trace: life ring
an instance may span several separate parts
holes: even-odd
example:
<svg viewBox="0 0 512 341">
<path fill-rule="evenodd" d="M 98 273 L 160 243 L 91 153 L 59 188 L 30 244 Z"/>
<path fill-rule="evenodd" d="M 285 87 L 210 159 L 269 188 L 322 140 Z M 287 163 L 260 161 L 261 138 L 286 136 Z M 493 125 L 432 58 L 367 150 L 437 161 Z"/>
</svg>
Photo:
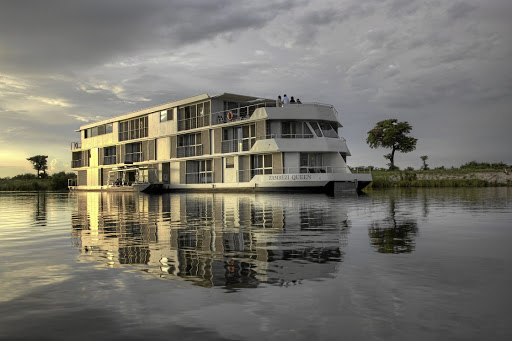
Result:
<svg viewBox="0 0 512 341">
<path fill-rule="evenodd" d="M 229 111 L 227 115 L 227 119 L 230 121 L 232 121 L 234 117 L 233 112 L 231 111 Z"/>
</svg>

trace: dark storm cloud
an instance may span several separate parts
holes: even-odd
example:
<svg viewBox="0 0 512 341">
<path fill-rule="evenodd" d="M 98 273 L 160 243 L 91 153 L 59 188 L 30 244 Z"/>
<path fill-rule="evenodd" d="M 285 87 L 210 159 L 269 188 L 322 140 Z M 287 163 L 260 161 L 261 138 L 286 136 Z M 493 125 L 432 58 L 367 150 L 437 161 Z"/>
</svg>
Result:
<svg viewBox="0 0 512 341">
<path fill-rule="evenodd" d="M 150 49 L 176 49 L 185 44 L 190 44 L 221 35 L 261 27 L 266 22 L 271 20 L 281 11 L 292 8 L 295 3 L 291 1 L 280 1 L 272 6 L 258 5 L 259 2 L 241 4 L 237 1 L 229 0 L 176 1 L 102 0 L 80 1 L 56 0 L 34 1 L 19 0 L 3 2 L 0 14 L 0 61 L 5 69 L 20 71 L 50 69 L 57 70 L 86 67 Z"/>
</svg>

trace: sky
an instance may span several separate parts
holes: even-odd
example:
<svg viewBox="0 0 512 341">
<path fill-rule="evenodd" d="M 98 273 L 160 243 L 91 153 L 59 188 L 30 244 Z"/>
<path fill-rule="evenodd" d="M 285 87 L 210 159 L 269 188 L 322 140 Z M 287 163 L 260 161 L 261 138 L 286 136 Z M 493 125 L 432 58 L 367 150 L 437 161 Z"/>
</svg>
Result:
<svg viewBox="0 0 512 341">
<path fill-rule="evenodd" d="M 387 149 L 370 149 L 366 143 L 367 132 L 379 121 L 392 118 L 412 124 L 411 136 L 418 139 L 416 151 L 396 155 L 395 162 L 400 168 L 422 166 L 420 156 L 427 155 L 429 166 L 459 166 L 470 161 L 512 163 L 511 139 L 512 105 L 512 0 L 433 1 L 429 0 L 337 0 L 333 1 L 277 0 L 270 1 L 220 0 L 145 0 L 89 0 L 85 1 L 51 0 L 2 1 L 0 13 L 0 178 L 34 171 L 26 158 L 39 154 L 48 155 L 49 172 L 70 171 L 71 142 L 79 140 L 78 128 L 84 124 L 203 93 L 212 95 L 226 92 L 271 98 L 286 94 L 307 102 L 329 103 L 336 107 L 343 127 L 340 131 L 353 155 L 347 159 L 350 166 L 386 166 Z"/>
</svg>

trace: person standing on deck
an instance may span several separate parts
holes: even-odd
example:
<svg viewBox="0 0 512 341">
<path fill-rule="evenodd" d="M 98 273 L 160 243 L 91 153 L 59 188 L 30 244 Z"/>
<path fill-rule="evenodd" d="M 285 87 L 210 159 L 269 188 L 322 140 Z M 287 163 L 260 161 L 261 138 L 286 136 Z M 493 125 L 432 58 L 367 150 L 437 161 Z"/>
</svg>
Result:
<svg viewBox="0 0 512 341">
<path fill-rule="evenodd" d="M 289 104 L 290 102 L 286 94 L 284 94 L 283 103 L 285 104 Z"/>
<path fill-rule="evenodd" d="M 280 95 L 279 94 L 277 101 L 276 100 L 276 105 L 277 107 L 281 107 L 283 106 L 283 102 Z"/>
<path fill-rule="evenodd" d="M 291 98 L 290 103 L 294 103 L 295 105 L 296 102 L 293 95 L 292 97 L 291 95 Z"/>
</svg>

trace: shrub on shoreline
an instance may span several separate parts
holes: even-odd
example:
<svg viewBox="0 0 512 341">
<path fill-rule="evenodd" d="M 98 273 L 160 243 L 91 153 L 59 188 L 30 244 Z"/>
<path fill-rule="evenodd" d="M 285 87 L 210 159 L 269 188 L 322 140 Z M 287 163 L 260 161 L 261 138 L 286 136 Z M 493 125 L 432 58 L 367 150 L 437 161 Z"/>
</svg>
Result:
<svg viewBox="0 0 512 341">
<path fill-rule="evenodd" d="M 0 191 L 50 191 L 48 190 L 57 191 L 67 191 L 67 179 L 76 178 L 76 173 L 71 173 L 59 172 L 45 178 L 41 179 L 29 173 L 18 175 L 12 178 L 0 178 Z"/>
</svg>

